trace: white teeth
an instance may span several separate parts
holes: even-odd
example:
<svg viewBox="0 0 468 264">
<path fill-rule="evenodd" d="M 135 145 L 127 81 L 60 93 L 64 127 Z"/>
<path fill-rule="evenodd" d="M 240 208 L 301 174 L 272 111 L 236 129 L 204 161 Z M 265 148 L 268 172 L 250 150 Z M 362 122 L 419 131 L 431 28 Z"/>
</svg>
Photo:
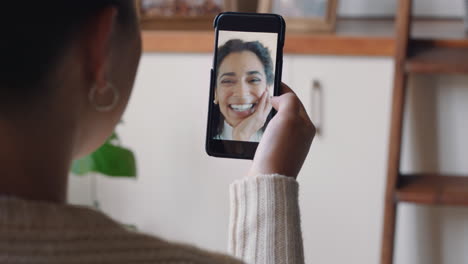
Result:
<svg viewBox="0 0 468 264">
<path fill-rule="evenodd" d="M 235 110 L 233 111 L 242 112 L 248 110 L 252 108 L 254 104 L 233 104 L 229 106 L 231 107 L 231 109 Z"/>
</svg>

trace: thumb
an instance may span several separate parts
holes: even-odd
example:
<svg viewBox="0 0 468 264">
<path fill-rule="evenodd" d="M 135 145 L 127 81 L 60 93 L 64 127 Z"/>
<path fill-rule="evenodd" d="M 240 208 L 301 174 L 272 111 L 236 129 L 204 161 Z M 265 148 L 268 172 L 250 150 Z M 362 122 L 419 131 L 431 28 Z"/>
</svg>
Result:
<svg viewBox="0 0 468 264">
<path fill-rule="evenodd" d="M 272 97 L 270 103 L 271 101 L 271 104 L 276 111 L 279 111 L 281 100 L 282 99 L 281 96 L 276 96 L 278 97 Z"/>
</svg>

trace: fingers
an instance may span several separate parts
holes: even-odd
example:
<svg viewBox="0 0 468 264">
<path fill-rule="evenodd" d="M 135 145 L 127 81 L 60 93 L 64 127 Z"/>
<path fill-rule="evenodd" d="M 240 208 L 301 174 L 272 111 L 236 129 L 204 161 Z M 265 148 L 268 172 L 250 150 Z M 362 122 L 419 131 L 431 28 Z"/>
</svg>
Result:
<svg viewBox="0 0 468 264">
<path fill-rule="evenodd" d="M 266 105 L 267 105 L 267 101 L 269 97 L 268 90 L 265 90 L 262 95 L 259 103 L 257 107 L 257 109 L 260 110 L 256 112 L 258 113 L 263 113 L 264 110 Z"/>
<path fill-rule="evenodd" d="M 272 106 L 275 110 L 279 111 L 281 98 L 279 97 L 275 97 L 271 98 L 271 102 L 270 100 Z"/>
<path fill-rule="evenodd" d="M 276 96 L 271 99 L 271 103 L 274 109 L 278 111 L 279 111 L 280 106 L 280 102 L 282 99 L 282 97 L 288 94 L 291 94 L 296 95 L 292 89 L 287 85 L 283 83 L 281 85 L 281 94 L 280 96 Z"/>
<path fill-rule="evenodd" d="M 267 100 L 266 98 L 265 110 L 264 108 L 265 115 L 268 115 L 272 108 L 271 102 L 272 98 L 271 99 L 269 92 L 266 96 Z"/>
<path fill-rule="evenodd" d="M 267 89 L 264 95 L 265 99 L 265 102 L 263 108 L 259 108 L 259 112 L 261 112 L 261 116 L 262 127 L 264 124 L 268 116 L 271 111 L 272 107 L 271 102 L 271 98 L 270 94 Z"/>
<path fill-rule="evenodd" d="M 265 90 L 262 95 L 256 107 L 256 111 L 250 116 L 242 121 L 234 128 L 233 133 L 233 137 L 237 140 L 245 141 L 250 139 L 257 131 L 263 127 L 270 111 L 271 111 L 270 98 L 268 90 Z M 269 108 L 270 110 L 266 110 Z"/>
<path fill-rule="evenodd" d="M 309 117 L 301 101 L 290 87 L 283 83 L 282 84 L 282 88 L 283 94 L 280 96 L 271 98 L 271 102 L 272 106 L 279 112 L 284 112 L 282 113 L 288 114 L 297 115 L 307 122 L 311 122 Z"/>
<path fill-rule="evenodd" d="M 291 93 L 295 94 L 295 93 L 289 86 L 284 83 L 281 83 L 281 90 L 282 94 Z"/>
<path fill-rule="evenodd" d="M 287 109 L 290 110 L 295 110 L 297 111 L 300 104 L 299 98 L 294 94 L 289 92 L 287 93 L 277 97 L 272 97 L 271 102 L 272 106 L 279 112 Z"/>
</svg>

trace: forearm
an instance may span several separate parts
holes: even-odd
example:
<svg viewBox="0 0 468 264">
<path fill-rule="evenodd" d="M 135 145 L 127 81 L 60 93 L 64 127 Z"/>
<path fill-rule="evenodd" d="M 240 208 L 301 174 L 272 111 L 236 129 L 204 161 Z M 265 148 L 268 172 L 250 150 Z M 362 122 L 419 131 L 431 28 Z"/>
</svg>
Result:
<svg viewBox="0 0 468 264">
<path fill-rule="evenodd" d="M 249 264 L 273 263 L 278 264 L 304 264 L 302 237 L 300 223 L 300 215 L 298 203 L 298 184 L 296 180 L 282 176 L 274 175 L 272 176 L 260 176 L 256 178 L 247 178 L 233 183 L 230 190 L 231 202 L 230 236 L 229 241 L 229 253 Z"/>
</svg>

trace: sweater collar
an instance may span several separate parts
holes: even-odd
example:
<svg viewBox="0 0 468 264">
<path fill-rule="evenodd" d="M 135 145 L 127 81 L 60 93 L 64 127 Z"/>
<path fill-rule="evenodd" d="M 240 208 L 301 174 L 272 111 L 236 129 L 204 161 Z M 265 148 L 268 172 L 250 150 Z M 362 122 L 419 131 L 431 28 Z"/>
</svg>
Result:
<svg viewBox="0 0 468 264">
<path fill-rule="evenodd" d="M 100 212 L 93 209 L 81 206 L 76 206 L 37 201 L 32 201 L 20 199 L 12 197 L 0 197 L 0 230 L 4 229 L 8 230 L 17 228 L 24 229 L 54 229 L 69 228 L 92 229 L 99 227 L 113 228 L 114 227 L 118 228 L 120 226 L 114 221 Z"/>
</svg>

